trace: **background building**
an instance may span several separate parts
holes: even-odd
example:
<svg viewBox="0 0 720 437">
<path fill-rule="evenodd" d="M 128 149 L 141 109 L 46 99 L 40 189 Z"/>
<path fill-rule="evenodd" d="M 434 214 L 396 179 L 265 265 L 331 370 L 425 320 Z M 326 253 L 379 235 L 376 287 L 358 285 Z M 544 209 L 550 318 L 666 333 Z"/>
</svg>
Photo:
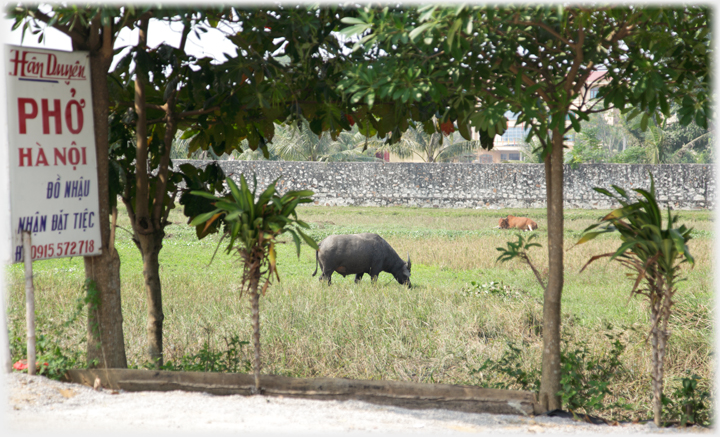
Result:
<svg viewBox="0 0 720 437">
<path fill-rule="evenodd" d="M 530 152 L 529 146 L 525 141 L 529 130 L 524 123 L 517 123 L 517 115 L 509 111 L 504 114 L 508 121 L 506 131 L 500 136 L 495 137 L 493 149 L 489 151 L 480 148 L 476 153 L 476 158 L 467 161 L 483 163 L 517 162 L 524 161 L 524 152 Z M 574 101 L 574 105 L 581 107 L 588 105 L 596 98 L 600 86 L 607 82 L 604 78 L 606 71 L 595 71 L 589 77 L 583 93 Z M 574 143 L 574 132 L 570 131 L 565 138 L 565 144 L 571 150 Z M 613 124 L 617 111 L 607 111 L 605 116 L 609 124 Z M 473 130 L 473 139 L 479 140 L 479 134 Z M 569 117 L 565 122 L 570 123 Z"/>
</svg>

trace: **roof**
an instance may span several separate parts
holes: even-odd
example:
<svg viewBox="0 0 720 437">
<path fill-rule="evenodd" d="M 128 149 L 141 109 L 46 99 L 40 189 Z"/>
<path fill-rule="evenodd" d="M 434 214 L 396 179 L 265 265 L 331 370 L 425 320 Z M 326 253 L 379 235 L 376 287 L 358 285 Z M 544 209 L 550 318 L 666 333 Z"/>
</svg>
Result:
<svg viewBox="0 0 720 437">
<path fill-rule="evenodd" d="M 600 71 L 593 71 L 588 78 L 586 82 L 587 83 L 592 83 L 603 77 L 607 72 L 606 70 L 602 70 Z"/>
</svg>

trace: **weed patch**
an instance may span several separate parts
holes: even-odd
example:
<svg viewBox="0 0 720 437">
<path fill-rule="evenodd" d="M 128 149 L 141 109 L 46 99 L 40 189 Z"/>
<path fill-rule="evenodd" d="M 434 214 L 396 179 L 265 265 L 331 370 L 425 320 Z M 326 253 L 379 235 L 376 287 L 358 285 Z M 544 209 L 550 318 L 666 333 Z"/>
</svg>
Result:
<svg viewBox="0 0 720 437">
<path fill-rule="evenodd" d="M 616 335 L 606 334 L 610 347 L 604 352 L 592 351 L 587 342 L 567 343 L 561 352 L 561 367 L 562 371 L 560 396 L 565 409 L 578 414 L 593 414 L 621 408 L 626 409 L 633 407 L 622 398 L 610 402 L 606 401 L 613 396 L 611 389 L 612 381 L 618 380 L 623 369 L 620 357 L 627 347 Z M 515 389 L 539 392 L 541 375 L 539 362 L 528 365 L 528 357 L 523 353 L 524 345 L 507 342 L 507 348 L 498 360 L 488 359 L 478 368 L 470 372 L 479 377 L 481 386 L 504 389 Z"/>
<path fill-rule="evenodd" d="M 160 367 L 161 370 L 174 371 L 190 371 L 213 372 L 236 373 L 247 373 L 251 371 L 252 367 L 251 362 L 245 351 L 245 346 L 249 345 L 249 341 L 241 341 L 238 336 L 232 336 L 229 338 L 225 338 L 225 348 L 214 349 L 210 346 L 209 341 L 205 341 L 200 350 L 196 353 L 186 353 L 175 362 L 169 360 Z M 146 363 L 143 367 L 147 369 L 155 369 L 154 363 Z"/>
</svg>

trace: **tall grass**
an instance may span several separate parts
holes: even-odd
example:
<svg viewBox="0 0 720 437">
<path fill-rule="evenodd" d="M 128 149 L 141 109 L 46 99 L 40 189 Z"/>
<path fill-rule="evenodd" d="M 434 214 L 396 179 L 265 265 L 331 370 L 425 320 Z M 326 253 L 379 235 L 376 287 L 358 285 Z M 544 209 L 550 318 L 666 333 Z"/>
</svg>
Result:
<svg viewBox="0 0 720 437">
<path fill-rule="evenodd" d="M 398 285 L 389 274 L 382 274 L 375 285 L 366 278 L 360 284 L 336 274 L 329 288 L 310 275 L 315 268 L 314 252 L 305 246 L 298 260 L 293 244 L 279 245 L 278 264 L 281 281 L 273 285 L 260 303 L 264 370 L 269 373 L 302 377 L 334 377 L 484 385 L 508 378 L 501 373 L 475 372 L 486 359 L 498 360 L 507 349 L 507 342 L 522 345 L 522 366 L 528 370 L 540 367 L 542 340 L 542 291 L 529 269 L 517 262 L 498 264 L 496 248 L 515 238 L 513 232 L 494 229 L 500 217 L 510 213 L 530 216 L 540 225 L 538 241 L 546 245 L 545 210 L 458 210 L 395 208 L 347 208 L 309 207 L 299 209 L 300 217 L 312 225 L 311 234 L 318 240 L 335 233 L 376 232 L 383 236 L 404 259 L 409 252 L 413 265 L 411 289 Z M 623 371 L 610 384 L 614 394 L 636 405 L 638 415 L 645 417 L 649 403 L 650 347 L 643 342 L 649 329 L 647 308 L 641 299 L 628 299 L 631 283 L 614 263 L 596 262 L 580 275 L 579 270 L 592 255 L 612 251 L 619 242 L 608 235 L 574 248 L 581 231 L 605 212 L 572 210 L 566 212 L 565 286 L 563 293 L 563 337 L 568 347 L 585 341 L 592 352 L 601 356 L 610 347 L 604 333 L 617 333 L 628 346 L 622 357 Z M 219 238 L 215 235 L 199 241 L 180 213 L 175 210 L 160 257 L 163 289 L 165 360 L 176 361 L 186 354 L 196 353 L 205 345 L 221 351 L 233 335 L 249 341 L 252 332 L 248 299 L 238 299 L 241 271 L 239 260 L 220 253 L 210 262 Z M 682 212 L 681 221 L 698 230 L 689 247 L 696 260 L 677 296 L 667 359 L 668 393 L 686 370 L 712 380 L 712 221 L 708 212 Z M 59 326 L 71 316 L 76 300 L 81 297 L 84 274 L 81 258 L 68 258 L 34 263 L 39 332 L 56 338 L 63 348 L 83 351 L 86 328 L 84 315 L 65 329 Z M 146 312 L 140 255 L 127 232 L 118 231 L 116 244 L 121 258 L 123 325 L 129 364 L 134 367 L 146 366 Z M 24 287 L 22 265 L 8 268 L 10 325 L 14 336 L 24 338 Z M 477 284 L 499 281 L 513 290 L 510 296 L 470 293 L 473 281 Z M 547 266 L 546 247 L 530 252 L 536 266 Z M 129 228 L 125 212 L 121 211 L 120 227 Z"/>
</svg>

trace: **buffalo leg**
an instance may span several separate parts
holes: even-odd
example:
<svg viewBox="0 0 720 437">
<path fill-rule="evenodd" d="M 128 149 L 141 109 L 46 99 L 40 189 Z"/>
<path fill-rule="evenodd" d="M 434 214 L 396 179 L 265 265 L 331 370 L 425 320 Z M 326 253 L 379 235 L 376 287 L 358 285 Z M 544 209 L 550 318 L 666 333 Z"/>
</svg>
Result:
<svg viewBox="0 0 720 437">
<path fill-rule="evenodd" d="M 358 273 L 360 274 L 356 274 L 355 279 L 355 283 L 356 283 L 360 282 L 364 274 L 365 273 Z"/>
<path fill-rule="evenodd" d="M 326 273 L 321 273 L 320 278 L 319 276 L 319 281 L 322 282 L 328 282 L 329 285 L 330 283 L 330 277 L 325 274 Z"/>
<path fill-rule="evenodd" d="M 327 271 L 323 271 L 321 277 L 320 276 L 320 281 L 326 280 L 328 285 L 332 284 L 331 283 L 331 279 L 333 272 L 331 269 L 330 271 L 326 272 Z"/>
</svg>

